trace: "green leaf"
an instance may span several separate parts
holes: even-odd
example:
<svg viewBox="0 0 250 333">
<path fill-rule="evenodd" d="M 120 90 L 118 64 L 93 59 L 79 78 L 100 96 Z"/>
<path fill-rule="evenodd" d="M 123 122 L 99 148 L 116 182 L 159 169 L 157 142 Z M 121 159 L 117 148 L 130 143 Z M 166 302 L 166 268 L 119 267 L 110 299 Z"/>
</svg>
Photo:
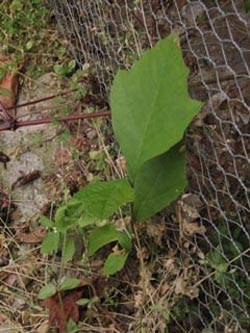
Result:
<svg viewBox="0 0 250 333">
<path fill-rule="evenodd" d="M 77 220 L 77 224 L 82 228 L 86 227 L 94 223 L 95 221 L 95 220 L 92 216 L 86 215 L 85 215 L 81 217 Z"/>
<path fill-rule="evenodd" d="M 31 50 L 33 46 L 33 41 L 30 41 L 26 43 L 26 48 L 27 50 Z"/>
<path fill-rule="evenodd" d="M 77 301 L 76 302 L 77 305 L 82 306 L 87 305 L 90 301 L 91 300 L 87 298 L 83 298 Z"/>
<path fill-rule="evenodd" d="M 39 293 L 37 297 L 39 298 L 37 299 L 41 299 L 43 300 L 48 298 L 51 297 L 56 294 L 57 291 L 55 285 L 51 284 L 49 284 L 43 287 L 42 288 Z"/>
<path fill-rule="evenodd" d="M 112 120 L 114 130 L 117 140 L 120 145 L 127 162 L 130 176 L 133 180 L 142 164 L 148 160 L 158 155 L 162 154 L 182 139 L 184 131 L 196 113 L 200 110 L 202 103 L 192 99 L 189 97 L 187 84 L 188 70 L 183 61 L 178 35 L 174 33 L 167 38 L 158 42 L 154 48 L 145 52 L 141 59 L 135 63 L 129 71 L 120 70 L 116 76 L 111 91 L 111 98 Z"/>
<path fill-rule="evenodd" d="M 33 143 L 41 143 L 41 142 L 43 138 L 43 134 L 39 132 L 35 134 L 32 136 L 32 139 Z"/>
<path fill-rule="evenodd" d="M 128 253 L 124 254 L 119 254 L 111 253 L 106 260 L 104 266 L 104 274 L 106 275 L 110 275 L 114 274 L 122 269 L 123 269 L 124 266 L 126 262 L 128 255 Z"/>
<path fill-rule="evenodd" d="M 60 281 L 59 288 L 57 288 L 61 291 L 74 289 L 74 288 L 78 287 L 78 286 L 80 282 L 80 280 L 76 278 L 68 278 L 64 279 L 61 283 Z"/>
<path fill-rule="evenodd" d="M 57 209 L 55 216 L 55 226 L 57 229 L 59 231 L 63 233 L 64 233 L 73 226 L 77 223 L 75 218 L 70 216 L 67 216 L 68 210 L 67 205 L 63 205 Z"/>
<path fill-rule="evenodd" d="M 217 266 L 216 267 L 216 271 L 221 272 L 219 273 L 223 273 L 227 272 L 229 265 L 229 264 L 225 262 L 225 263 L 220 264 Z"/>
<path fill-rule="evenodd" d="M 117 230 L 117 239 L 120 245 L 128 252 L 130 251 L 132 247 L 132 243 L 131 239 L 127 233 L 125 232 L 118 232 Z"/>
<path fill-rule="evenodd" d="M 139 171 L 135 181 L 135 199 L 133 211 L 133 215 L 136 220 L 144 220 L 155 214 L 168 205 L 182 193 L 186 185 L 185 170 L 185 156 L 181 144 L 178 144 L 165 153 L 146 162 Z"/>
<path fill-rule="evenodd" d="M 85 208 L 83 202 L 80 200 L 78 200 L 73 197 L 73 198 L 68 201 L 66 205 L 67 205 L 66 208 L 65 214 L 67 217 L 74 218 L 78 218 L 83 214 L 85 213 Z"/>
<path fill-rule="evenodd" d="M 40 220 L 42 224 L 43 225 L 48 228 L 53 228 L 54 226 L 54 225 L 53 221 L 52 221 L 45 216 L 43 215 L 41 215 L 40 218 Z"/>
<path fill-rule="evenodd" d="M 77 324 L 70 318 L 66 325 L 67 329 L 67 332 L 74 333 L 75 333 L 79 332 L 79 328 Z"/>
<path fill-rule="evenodd" d="M 71 260 L 72 260 L 73 257 L 75 253 L 75 242 L 74 238 L 71 237 L 67 235 L 65 235 L 66 238 L 65 243 L 63 247 L 62 256 L 62 262 L 65 263 Z"/>
<path fill-rule="evenodd" d="M 219 265 L 226 263 L 224 258 L 223 257 L 222 251 L 220 247 L 218 245 L 214 250 L 208 253 L 207 257 L 208 261 L 211 266 L 212 267 L 216 269 Z"/>
<path fill-rule="evenodd" d="M 21 0 L 15 0 L 11 3 L 10 7 L 12 11 L 17 11 L 17 12 L 22 10 L 23 8 L 23 4 Z"/>
<path fill-rule="evenodd" d="M 68 71 L 69 73 L 72 72 L 73 68 L 74 69 L 76 65 L 76 61 L 74 59 L 70 61 L 69 60 L 68 67 Z"/>
<path fill-rule="evenodd" d="M 94 229 L 90 234 L 89 236 L 88 243 L 88 255 L 91 256 L 97 251 L 104 246 L 114 241 L 118 241 L 118 233 L 114 226 L 111 224 L 109 224 L 102 227 Z"/>
<path fill-rule="evenodd" d="M 60 222 L 61 221 L 64 219 L 66 210 L 68 208 L 64 205 L 61 205 L 63 206 L 60 206 L 57 210 L 55 214 L 55 222 L 57 226 Z"/>
<path fill-rule="evenodd" d="M 53 68 L 55 72 L 57 75 L 64 75 L 66 71 L 65 67 L 61 66 L 63 65 L 56 64 L 56 66 L 55 64 Z"/>
<path fill-rule="evenodd" d="M 131 187 L 127 179 L 128 178 L 124 178 L 105 182 L 97 181 L 86 186 L 79 192 L 73 198 L 83 202 L 87 214 L 92 216 L 99 220 L 103 220 L 109 217 L 121 206 L 129 202 L 133 201 L 134 197 L 133 189 Z"/>
<path fill-rule="evenodd" d="M 58 232 L 52 231 L 47 234 L 44 239 L 41 248 L 41 252 L 42 254 L 46 254 L 50 253 L 54 251 L 57 252 L 58 250 L 60 237 L 60 233 Z"/>
</svg>

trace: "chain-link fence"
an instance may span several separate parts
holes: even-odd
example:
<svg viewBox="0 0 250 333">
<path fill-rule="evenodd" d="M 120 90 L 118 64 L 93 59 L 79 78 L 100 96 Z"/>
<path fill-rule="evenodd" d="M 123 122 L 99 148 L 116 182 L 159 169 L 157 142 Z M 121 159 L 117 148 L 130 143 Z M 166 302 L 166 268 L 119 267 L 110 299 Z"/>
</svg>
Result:
<svg viewBox="0 0 250 333">
<path fill-rule="evenodd" d="M 181 0 L 87 0 L 54 0 L 57 19 L 79 65 L 89 64 L 91 73 L 96 80 L 96 85 L 103 95 L 108 95 L 111 82 L 118 68 L 128 68 L 143 51 L 174 30 L 179 33 L 185 62 L 190 69 L 189 86 L 191 96 L 205 102 L 204 108 L 194 120 L 186 134 L 187 156 L 187 171 L 189 182 L 187 193 L 177 204 L 178 227 L 174 238 L 186 270 L 181 281 L 178 276 L 179 285 L 175 284 L 175 292 L 183 295 L 175 307 L 175 312 L 169 315 L 174 324 L 161 332 L 218 333 L 246 333 L 250 331 L 250 158 L 250 23 L 250 0 L 201 0 L 197 1 Z"/>
</svg>

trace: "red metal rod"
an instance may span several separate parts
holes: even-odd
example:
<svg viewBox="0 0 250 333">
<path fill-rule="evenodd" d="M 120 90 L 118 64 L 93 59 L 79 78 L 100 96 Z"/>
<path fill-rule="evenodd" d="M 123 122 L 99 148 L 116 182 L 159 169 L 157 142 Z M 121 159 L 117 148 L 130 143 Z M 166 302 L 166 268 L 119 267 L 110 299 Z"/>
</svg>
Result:
<svg viewBox="0 0 250 333">
<path fill-rule="evenodd" d="M 44 124 L 52 123 L 54 121 L 65 122 L 70 121 L 74 121 L 78 120 L 95 118 L 99 117 L 103 117 L 111 115 L 111 111 L 103 111 L 101 112 L 97 112 L 86 114 L 82 114 L 67 116 L 55 118 L 48 118 L 33 120 L 18 122 L 18 121 L 13 124 L 8 121 L 2 125 L 0 127 L 0 131 L 9 130 L 15 130 L 22 127 L 39 125 Z"/>
<path fill-rule="evenodd" d="M 17 109 L 23 107 L 32 105 L 45 101 L 52 99 L 56 97 L 67 95 L 72 93 L 78 91 L 78 89 L 72 89 L 74 90 L 69 90 L 64 92 L 52 95 L 50 95 L 50 96 L 35 100 L 19 104 L 12 107 L 6 108 L 6 110 L 10 110 Z"/>
</svg>

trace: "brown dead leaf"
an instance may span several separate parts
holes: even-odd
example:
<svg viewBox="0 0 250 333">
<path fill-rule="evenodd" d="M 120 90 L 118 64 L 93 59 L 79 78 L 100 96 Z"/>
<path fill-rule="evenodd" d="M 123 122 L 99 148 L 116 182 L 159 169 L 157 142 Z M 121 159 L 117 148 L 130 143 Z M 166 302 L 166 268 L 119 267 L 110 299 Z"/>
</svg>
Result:
<svg viewBox="0 0 250 333">
<path fill-rule="evenodd" d="M 191 299 L 197 298 L 199 294 L 199 290 L 197 287 L 191 286 L 188 285 L 183 276 L 179 276 L 175 281 L 175 293 L 178 295 L 183 295 L 187 296 Z"/>
<path fill-rule="evenodd" d="M 79 318 L 79 308 L 76 302 L 82 298 L 83 290 L 74 290 L 66 292 L 61 292 L 60 295 L 58 293 L 54 296 L 47 299 L 44 302 L 49 311 L 49 328 L 54 326 L 58 328 L 60 333 L 67 333 L 66 326 L 69 319 L 71 319 L 75 322 L 78 322 Z M 60 299 L 62 300 L 62 304 L 60 304 Z"/>
<path fill-rule="evenodd" d="M 158 220 L 160 221 L 155 221 L 155 223 L 148 223 L 146 226 L 147 229 L 146 229 L 148 236 L 153 238 L 156 244 L 160 246 L 162 245 L 162 240 L 164 235 L 166 231 L 166 227 L 164 221 L 162 220 Z"/>
<path fill-rule="evenodd" d="M 69 148 L 67 148 L 62 145 L 57 149 L 55 156 L 55 162 L 59 168 L 65 165 L 69 164 L 69 163 L 72 159 L 72 154 Z"/>
<path fill-rule="evenodd" d="M 24 232 L 20 231 L 19 230 L 16 234 L 16 238 L 22 242 L 25 243 L 32 244 L 36 244 L 42 242 L 46 234 L 46 228 L 44 227 L 39 228 L 39 229 L 29 233 Z"/>
<path fill-rule="evenodd" d="M 205 234 L 206 230 L 205 226 L 201 225 L 196 221 L 198 220 L 200 216 L 198 208 L 199 209 L 200 209 L 202 204 L 198 196 L 197 196 L 193 194 L 184 194 L 179 201 L 177 207 L 177 214 L 179 222 L 180 230 L 180 239 L 182 239 L 184 235 L 191 236 L 197 233 L 201 234 Z"/>
<path fill-rule="evenodd" d="M 204 234 L 206 233 L 206 229 L 205 226 L 201 225 L 200 225 L 197 223 L 188 223 L 184 221 L 183 226 L 183 232 L 188 236 L 192 236 L 194 234 Z"/>
<path fill-rule="evenodd" d="M 49 311 L 49 327 L 57 327 L 60 333 L 66 333 L 66 325 L 70 318 L 77 323 L 79 320 L 79 306 L 75 303 L 82 298 L 90 298 L 98 295 L 96 290 L 90 281 L 86 280 L 81 280 L 81 281 L 76 289 L 67 291 L 63 291 L 47 299 L 43 302 Z M 98 293 L 102 293 L 102 289 L 104 288 L 102 279 L 100 279 L 95 282 L 100 289 Z"/>
<path fill-rule="evenodd" d="M 80 135 L 74 135 L 76 136 L 71 136 L 69 141 L 70 145 L 75 147 L 79 152 L 84 152 L 89 149 L 89 146 L 90 144 L 87 139 L 83 137 Z M 88 149 L 85 148 L 88 147 Z"/>
<path fill-rule="evenodd" d="M 2 80 L 0 82 L 0 100 L 4 107 L 8 108 L 14 106 L 18 91 L 19 81 L 18 83 L 18 78 L 17 74 L 15 70 L 6 73 Z M 0 54 L 0 68 L 11 63 L 11 56 L 5 56 Z M 1 88 L 4 92 L 5 89 L 8 93 L 9 91 L 9 96 L 2 94 L 1 93 Z"/>
<path fill-rule="evenodd" d="M 4 280 L 5 284 L 11 287 L 16 285 L 18 283 L 19 279 L 18 275 L 13 273 L 10 273 Z"/>
</svg>

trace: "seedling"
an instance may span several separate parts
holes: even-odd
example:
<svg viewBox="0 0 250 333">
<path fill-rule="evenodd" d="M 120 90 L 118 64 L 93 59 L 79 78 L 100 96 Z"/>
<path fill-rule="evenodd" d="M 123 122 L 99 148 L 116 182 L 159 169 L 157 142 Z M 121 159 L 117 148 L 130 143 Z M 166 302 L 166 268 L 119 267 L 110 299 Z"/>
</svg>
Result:
<svg viewBox="0 0 250 333">
<path fill-rule="evenodd" d="M 87 254 L 91 256 L 104 246 L 114 242 L 118 245 L 105 261 L 104 266 L 104 274 L 109 275 L 115 273 L 123 268 L 131 248 L 130 230 L 118 231 L 110 220 L 114 213 L 123 205 L 130 204 L 132 221 L 139 221 L 148 219 L 173 201 L 182 193 L 186 186 L 185 169 L 185 148 L 182 140 L 185 130 L 196 113 L 200 110 L 202 103 L 189 97 L 187 84 L 188 70 L 184 64 L 177 34 L 173 33 L 167 38 L 161 41 L 152 49 L 146 52 L 132 67 L 129 71 L 122 70 L 116 75 L 111 91 L 112 122 L 115 135 L 127 162 L 128 168 L 128 176 L 122 179 L 105 182 L 98 181 L 91 183 L 74 195 L 72 199 L 57 211 L 55 218 L 55 226 L 59 232 L 66 233 L 68 229 L 76 225 L 82 228 L 92 225 L 97 221 L 107 220 L 105 225 L 101 227 L 95 226 L 88 236 L 88 249 Z M 51 247 L 46 245 L 52 241 L 46 237 L 42 249 L 44 253 L 48 250 L 55 250 L 55 244 Z M 51 237 L 56 244 L 58 237 L 52 233 Z"/>
</svg>

